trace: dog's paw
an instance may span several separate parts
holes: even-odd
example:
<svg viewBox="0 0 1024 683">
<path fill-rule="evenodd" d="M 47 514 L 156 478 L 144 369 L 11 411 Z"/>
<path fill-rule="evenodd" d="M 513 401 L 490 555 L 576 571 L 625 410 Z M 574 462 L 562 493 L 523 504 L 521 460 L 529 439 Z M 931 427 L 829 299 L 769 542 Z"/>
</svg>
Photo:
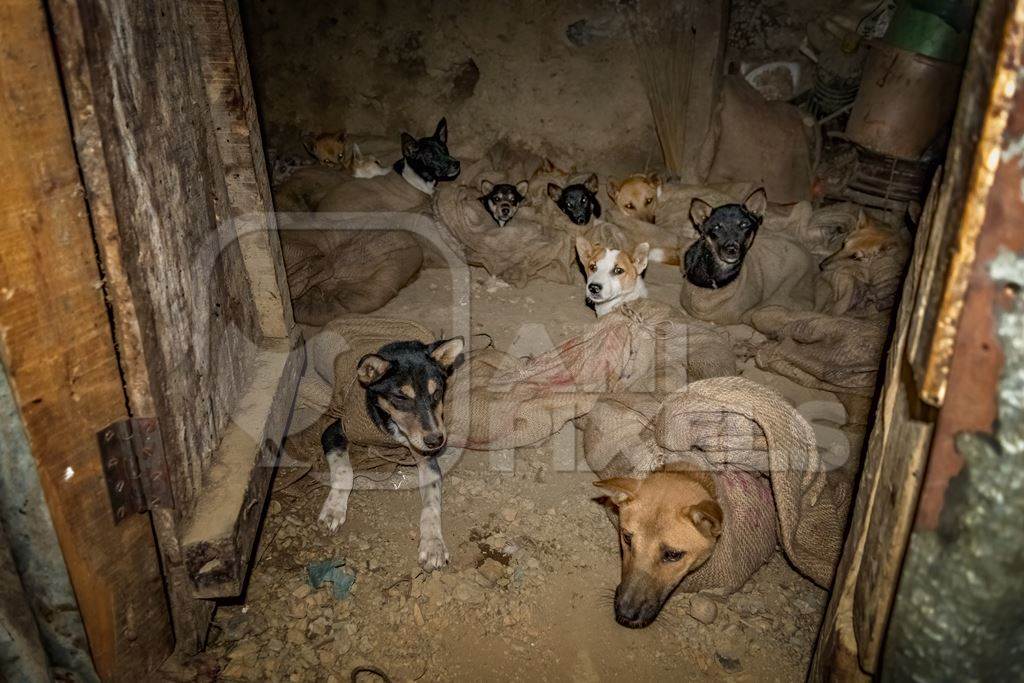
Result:
<svg viewBox="0 0 1024 683">
<path fill-rule="evenodd" d="M 422 568 L 428 572 L 444 567 L 449 561 L 449 553 L 442 537 L 438 536 L 431 536 L 421 538 L 419 546 L 419 563 Z"/>
<path fill-rule="evenodd" d="M 331 531 L 335 531 L 343 525 L 347 517 L 348 491 L 334 491 L 332 490 L 325 501 L 319 515 L 319 521 L 327 526 Z"/>
</svg>

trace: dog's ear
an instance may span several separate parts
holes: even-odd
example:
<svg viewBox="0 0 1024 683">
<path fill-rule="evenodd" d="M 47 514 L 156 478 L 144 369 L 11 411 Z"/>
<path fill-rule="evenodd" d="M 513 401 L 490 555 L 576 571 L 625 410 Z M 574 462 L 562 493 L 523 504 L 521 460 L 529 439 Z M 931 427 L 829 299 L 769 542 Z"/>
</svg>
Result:
<svg viewBox="0 0 1024 683">
<path fill-rule="evenodd" d="M 594 485 L 609 492 L 609 498 L 616 506 L 620 506 L 631 500 L 636 494 L 642 482 L 638 479 L 622 477 L 616 477 L 595 482 Z"/>
<path fill-rule="evenodd" d="M 561 187 L 554 183 L 548 183 L 547 188 L 547 193 L 550 198 L 556 202 L 560 200 L 563 191 Z"/>
<path fill-rule="evenodd" d="M 410 157 L 414 155 L 418 149 L 418 144 L 415 138 L 406 132 L 401 132 L 401 144 L 403 157 Z"/>
<path fill-rule="evenodd" d="M 460 336 L 445 340 L 440 340 L 433 343 L 428 347 L 430 356 L 449 374 L 463 361 L 464 338 Z"/>
<path fill-rule="evenodd" d="M 494 183 L 485 179 L 481 181 L 480 188 L 483 195 L 489 195 L 494 187 Z"/>
<path fill-rule="evenodd" d="M 694 197 L 691 202 L 689 215 L 692 222 L 700 233 L 701 227 L 714 210 L 710 204 L 699 198 Z"/>
<path fill-rule="evenodd" d="M 368 354 L 361 358 L 357 365 L 357 378 L 360 384 L 365 387 L 370 385 L 379 380 L 387 371 L 390 367 L 390 362 L 383 358 L 375 354 Z"/>
<path fill-rule="evenodd" d="M 760 217 L 763 217 L 767 208 L 767 200 L 764 188 L 758 188 L 751 193 L 744 201 L 743 206 L 747 211 Z"/>
<path fill-rule="evenodd" d="M 515 184 L 516 191 L 523 197 L 525 198 L 529 190 L 529 184 L 528 180 L 523 180 Z"/>
<path fill-rule="evenodd" d="M 708 538 L 717 538 L 722 532 L 723 513 L 719 504 L 712 500 L 704 500 L 697 504 L 686 507 L 682 512 L 685 518 L 689 519 L 700 532 Z"/>
<path fill-rule="evenodd" d="M 598 177 L 596 173 L 591 173 L 586 179 L 583 184 L 586 189 L 590 192 L 596 194 L 598 190 L 599 186 L 599 182 Z"/>
<path fill-rule="evenodd" d="M 620 184 L 613 179 L 609 179 L 607 186 L 607 193 L 610 199 L 614 202 L 617 196 L 620 189 Z"/>
<path fill-rule="evenodd" d="M 448 133 L 446 118 L 442 117 L 439 121 L 435 130 L 434 137 L 438 139 L 443 144 L 447 145 Z"/>
<path fill-rule="evenodd" d="M 351 146 L 352 152 L 352 159 L 355 161 L 361 161 L 363 157 L 362 156 L 360 148 L 358 143 L 353 143 L 352 148 Z"/>
<path fill-rule="evenodd" d="M 576 240 L 576 249 L 580 260 L 585 266 L 591 252 L 593 251 L 594 247 L 584 236 L 578 236 Z"/>
<path fill-rule="evenodd" d="M 647 174 L 647 181 L 654 187 L 660 189 L 663 185 L 663 180 L 657 172 L 652 172 Z"/>
<path fill-rule="evenodd" d="M 632 257 L 638 274 L 643 273 L 646 268 L 647 269 L 650 250 L 650 245 L 646 241 L 637 245 L 634 250 Z"/>
<path fill-rule="evenodd" d="M 593 215 L 598 218 L 601 218 L 602 208 L 600 202 L 596 199 L 596 195 L 592 200 L 593 208 Z"/>
</svg>

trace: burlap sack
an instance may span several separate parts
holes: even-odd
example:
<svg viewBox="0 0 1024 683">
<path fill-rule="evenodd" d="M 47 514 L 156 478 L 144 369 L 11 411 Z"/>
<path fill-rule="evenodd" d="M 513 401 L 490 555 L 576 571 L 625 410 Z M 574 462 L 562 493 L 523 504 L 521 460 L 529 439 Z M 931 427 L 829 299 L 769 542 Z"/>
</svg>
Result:
<svg viewBox="0 0 1024 683">
<path fill-rule="evenodd" d="M 708 562 L 682 582 L 682 590 L 738 589 L 772 552 L 776 531 L 784 552 L 797 569 L 823 587 L 829 586 L 839 557 L 852 490 L 850 469 L 827 472 L 817 453 L 814 431 L 804 418 L 776 392 L 740 377 L 721 377 L 692 383 L 685 391 L 670 394 L 661 402 L 642 397 L 628 402 L 608 398 L 586 416 L 584 441 L 586 460 L 599 476 L 642 476 L 669 463 L 683 461 L 698 463 L 716 473 L 719 501 L 726 513 L 725 530 Z M 770 491 L 754 473 L 760 473 L 770 485 Z"/>
<path fill-rule="evenodd" d="M 763 308 L 752 316 L 752 326 L 773 340 L 758 350 L 756 360 L 757 366 L 790 378 L 805 386 L 819 388 L 839 394 L 856 394 L 867 397 L 873 395 L 888 330 L 888 319 L 884 316 L 860 319 L 809 312 L 797 313 L 777 307 Z"/>
<path fill-rule="evenodd" d="M 589 332 L 567 340 L 550 351 L 528 359 L 518 359 L 493 349 L 470 355 L 467 372 L 457 372 L 452 384 L 456 392 L 462 383 L 469 383 L 469 413 L 448 412 L 451 431 L 450 442 L 473 450 L 492 450 L 536 445 L 556 432 L 568 421 L 587 413 L 602 395 L 630 390 L 665 392 L 676 391 L 695 379 L 736 374 L 735 358 L 729 338 L 716 328 L 685 318 L 667 306 L 645 299 L 627 304 L 596 322 Z"/>
<path fill-rule="evenodd" d="M 323 325 L 344 314 L 373 312 L 389 301 L 418 274 L 423 263 L 423 249 L 412 233 L 387 230 L 353 230 L 332 224 L 332 218 L 294 215 L 280 217 L 282 251 L 296 322 L 313 325 Z M 365 221 L 368 226 L 374 222 L 375 217 Z"/>
<path fill-rule="evenodd" d="M 802 245 L 776 232 L 759 232 L 745 258 L 739 275 L 729 284 L 718 289 L 701 288 L 684 279 L 680 292 L 680 304 L 685 311 L 696 318 L 724 325 L 750 322 L 751 316 L 758 308 L 773 305 L 781 306 L 797 311 L 814 309 L 814 278 L 818 269 L 811 255 Z M 685 266 L 681 267 L 685 279 Z"/>
<path fill-rule="evenodd" d="M 741 76 L 727 76 L 723 81 L 721 97 L 701 155 L 712 160 L 705 176 L 707 183 L 734 182 L 750 182 L 765 189 L 771 201 L 784 204 L 810 199 L 811 181 L 811 157 L 808 132 L 796 107 L 785 102 L 769 102 Z"/>
<path fill-rule="evenodd" d="M 491 274 L 517 287 L 521 287 L 537 277 L 565 284 L 575 282 L 574 256 L 572 231 L 562 224 L 549 221 L 547 211 L 546 180 L 536 175 L 543 161 L 539 156 L 514 150 L 504 142 L 496 144 L 483 159 L 464 167 L 458 180 L 438 187 L 433 198 L 434 214 L 443 228 L 442 234 L 453 243 L 452 247 L 463 252 L 467 263 L 483 267 Z M 479 200 L 481 195 L 480 184 L 484 180 L 514 184 L 525 179 L 531 180 L 527 199 L 510 222 L 503 227 L 497 225 Z"/>
</svg>

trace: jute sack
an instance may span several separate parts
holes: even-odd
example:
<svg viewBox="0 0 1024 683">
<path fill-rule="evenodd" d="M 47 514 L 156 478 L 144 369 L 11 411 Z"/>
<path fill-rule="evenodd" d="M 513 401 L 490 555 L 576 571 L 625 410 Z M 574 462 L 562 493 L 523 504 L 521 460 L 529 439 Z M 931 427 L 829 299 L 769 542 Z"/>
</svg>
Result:
<svg viewBox="0 0 1024 683">
<path fill-rule="evenodd" d="M 758 350 L 756 360 L 757 366 L 790 378 L 802 385 L 827 390 L 838 394 L 851 393 L 867 396 L 873 395 L 887 334 L 888 321 L 885 316 L 858 319 L 810 312 L 796 313 L 776 306 L 759 310 L 752 318 L 752 326 L 773 340 Z"/>
<path fill-rule="evenodd" d="M 811 159 L 808 130 L 804 125 L 799 110 L 788 103 L 767 101 L 741 76 L 728 76 L 723 81 L 722 94 L 702 151 L 702 157 L 713 159 L 705 177 L 708 183 L 729 182 L 750 182 L 759 187 L 764 187 L 771 201 L 785 204 L 810 199 L 811 181 Z"/>
<path fill-rule="evenodd" d="M 547 200 L 546 191 L 537 190 L 540 182 L 546 188 L 547 176 L 536 175 L 543 161 L 539 156 L 511 149 L 505 141 L 495 145 L 483 159 L 466 166 L 457 181 L 438 186 L 433 198 L 434 215 L 442 227 L 442 235 L 452 243 L 453 248 L 463 253 L 467 264 L 484 267 L 490 274 L 520 288 L 536 277 L 565 284 L 574 283 L 572 233 L 562 225 L 549 225 L 547 212 L 541 208 Z M 526 201 L 521 205 L 513 219 L 502 228 L 497 225 L 479 200 L 481 181 L 514 184 L 527 178 L 530 182 Z"/>
<path fill-rule="evenodd" d="M 423 263 L 423 250 L 413 234 L 405 231 L 367 229 L 351 230 L 338 225 L 330 217 L 304 216 L 282 216 L 279 222 L 283 257 L 296 321 L 312 325 L 324 325 L 340 315 L 373 312 L 389 301 L 418 274 Z M 367 228 L 380 221 L 379 216 L 371 216 L 362 222 Z"/>
<path fill-rule="evenodd" d="M 529 446 L 543 441 L 571 420 L 587 413 L 602 395 L 626 391 L 676 391 L 695 379 L 736 374 L 735 357 L 728 336 L 711 326 L 690 320 L 662 304 L 645 299 L 627 304 L 596 322 L 589 332 L 573 337 L 547 352 L 529 359 L 519 359 L 492 349 L 472 354 L 465 369 L 454 376 L 452 386 L 456 392 L 467 382 L 469 386 L 469 412 L 447 411 L 451 428 L 450 443 L 474 450 L 490 450 Z"/>
<path fill-rule="evenodd" d="M 585 453 L 589 464 L 602 478 L 615 475 L 642 476 L 669 463 L 683 461 L 696 463 L 716 473 L 716 486 L 721 481 L 720 503 L 727 512 L 724 531 L 708 563 L 684 581 L 683 590 L 719 589 L 736 590 L 771 553 L 776 533 L 785 554 L 798 570 L 823 587 L 830 585 L 840 549 L 853 486 L 848 469 L 827 471 L 819 457 L 813 430 L 806 420 L 776 392 L 741 377 L 721 377 L 696 382 L 656 403 L 642 399 L 630 406 L 607 400 L 590 412 L 585 422 Z M 770 495 L 755 473 L 770 484 Z"/>
<path fill-rule="evenodd" d="M 730 283 L 718 289 L 698 287 L 685 279 L 685 265 L 680 265 L 684 278 L 680 293 L 680 304 L 686 312 L 698 319 L 725 325 L 750 322 L 752 314 L 760 307 L 776 305 L 795 310 L 814 310 L 814 278 L 817 267 L 809 252 L 799 243 L 775 232 L 763 231 L 756 236 L 745 258 L 739 275 Z"/>
</svg>

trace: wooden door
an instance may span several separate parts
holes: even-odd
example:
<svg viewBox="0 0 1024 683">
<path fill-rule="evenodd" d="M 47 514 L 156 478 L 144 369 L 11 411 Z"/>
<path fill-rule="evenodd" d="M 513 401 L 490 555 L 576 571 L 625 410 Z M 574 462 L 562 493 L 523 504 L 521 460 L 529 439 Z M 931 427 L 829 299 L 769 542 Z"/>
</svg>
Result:
<svg viewBox="0 0 1024 683">
<path fill-rule="evenodd" d="M 0 355 L 28 434 L 99 675 L 107 680 L 143 679 L 176 647 L 187 654 L 203 647 L 214 599 L 241 593 L 277 455 L 285 432 L 304 358 L 291 314 L 236 0 L 0 0 L 0 111 L 5 127 L 0 153 L 7 168 L 0 212 L 4 245 L 0 259 Z M 148 514 L 134 514 L 108 494 L 104 470 L 128 461 L 141 472 L 139 492 L 129 500 Z M 107 454 L 111 443 L 125 452 L 112 460 Z"/>
<path fill-rule="evenodd" d="M 105 680 L 142 680 L 172 652 L 173 640 L 156 548 L 149 520 L 139 514 L 116 525 L 107 499 L 97 433 L 110 423 L 129 417 L 115 343 L 111 330 L 91 223 L 69 124 L 45 8 L 38 0 L 0 0 L 0 160 L 5 172 L 0 199 L 0 372 L 5 373 L 15 410 L 1 416 L 23 434 L 35 466 L 84 627 L 95 671 Z M 91 680 L 82 666 L 71 668 L 84 680 Z M 44 580 L 42 568 L 37 565 L 34 578 Z M 65 603 L 59 607 L 69 612 L 75 607 Z M 81 649 L 81 640 L 67 644 Z"/>
<path fill-rule="evenodd" d="M 986 0 L 980 4 L 945 166 L 935 177 L 918 231 L 887 358 L 886 369 L 847 541 L 811 667 L 810 680 L 867 680 L 877 674 L 906 549 L 916 520 L 935 513 L 918 505 L 926 473 L 933 479 L 941 451 L 951 450 L 952 438 L 941 426 L 954 414 L 956 422 L 978 423 L 991 410 L 991 396 L 979 401 L 980 392 L 961 392 L 954 401 L 946 398 L 954 352 L 972 358 L 974 381 L 994 392 L 995 376 L 990 328 L 979 326 L 979 319 L 961 320 L 967 290 L 992 285 L 971 276 L 978 239 L 989 201 L 994 172 L 1006 143 L 1004 132 L 1024 47 L 1024 25 L 1012 10 L 1021 3 L 1004 0 Z"/>
<path fill-rule="evenodd" d="M 164 462 L 156 462 L 157 477 L 165 466 L 168 483 L 152 510 L 169 591 L 178 648 L 191 653 L 202 647 L 215 598 L 239 595 L 242 590 L 274 463 L 283 437 L 304 360 L 292 318 L 236 0 L 49 0 L 77 149 L 104 276 L 131 415 L 157 420 Z"/>
</svg>

